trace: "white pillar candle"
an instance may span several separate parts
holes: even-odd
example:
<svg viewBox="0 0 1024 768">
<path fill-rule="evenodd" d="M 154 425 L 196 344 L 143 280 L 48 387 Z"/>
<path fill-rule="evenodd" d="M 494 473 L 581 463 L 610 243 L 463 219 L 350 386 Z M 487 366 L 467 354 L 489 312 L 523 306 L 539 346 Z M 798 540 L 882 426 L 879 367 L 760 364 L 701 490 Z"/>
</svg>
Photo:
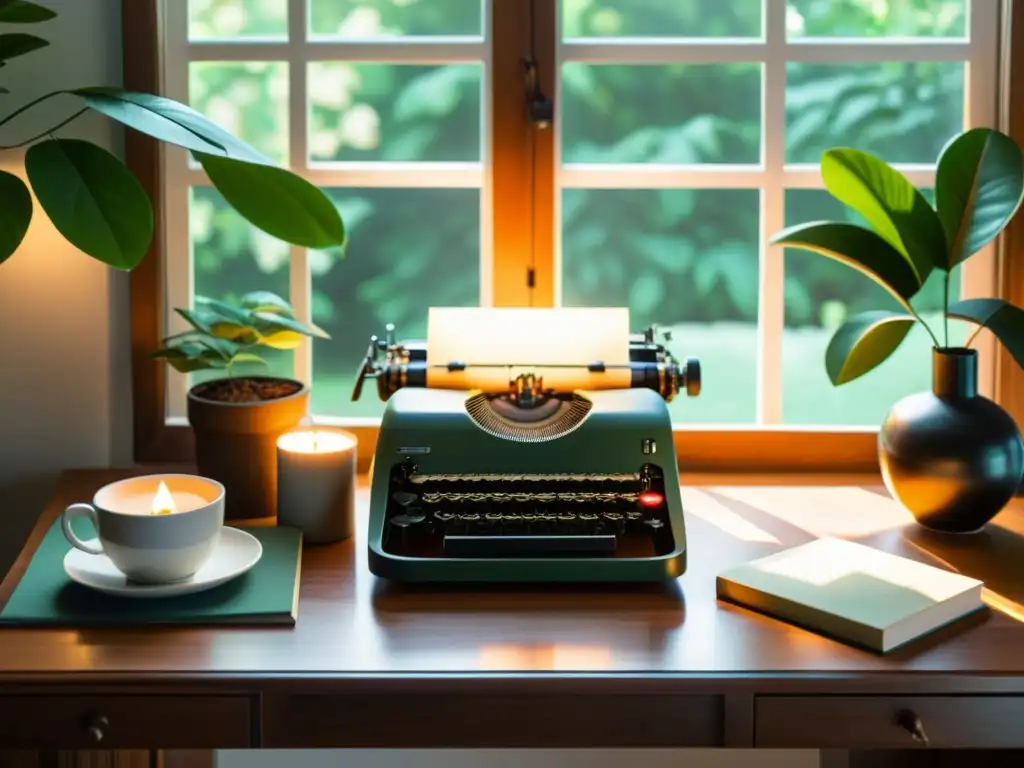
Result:
<svg viewBox="0 0 1024 768">
<path fill-rule="evenodd" d="M 290 432 L 280 437 L 277 443 L 278 483 L 278 525 L 300 528 L 303 532 L 304 542 L 313 544 L 334 542 L 350 537 L 354 532 L 357 441 L 353 435 L 344 431 L 322 428 L 312 428 Z"/>
</svg>

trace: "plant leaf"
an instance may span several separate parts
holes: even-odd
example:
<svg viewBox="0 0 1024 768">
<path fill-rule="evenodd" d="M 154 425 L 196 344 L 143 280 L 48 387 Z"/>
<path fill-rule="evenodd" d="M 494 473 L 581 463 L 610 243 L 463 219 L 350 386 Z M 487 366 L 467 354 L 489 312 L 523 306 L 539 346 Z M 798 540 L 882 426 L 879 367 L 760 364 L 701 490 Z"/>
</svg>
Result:
<svg viewBox="0 0 1024 768">
<path fill-rule="evenodd" d="M 269 312 L 254 312 L 252 316 L 260 322 L 258 329 L 262 333 L 271 333 L 281 330 L 290 330 L 308 336 L 330 339 L 328 335 L 316 326 L 307 326 L 292 318 L 284 317 L 278 314 Z"/>
<path fill-rule="evenodd" d="M 951 317 L 969 321 L 989 329 L 1001 342 L 1020 367 L 1024 368 L 1024 310 L 1001 299 L 967 299 L 950 305 L 946 313 Z"/>
<path fill-rule="evenodd" d="M 0 61 L 6 61 L 35 51 L 48 46 L 49 42 L 36 36 L 22 33 L 0 34 Z"/>
<path fill-rule="evenodd" d="M 196 357 L 190 357 L 184 353 L 177 350 L 166 350 L 167 354 L 161 356 L 176 370 L 182 373 L 189 373 L 200 370 L 223 369 L 227 367 L 227 360 L 215 352 L 208 350 Z"/>
<path fill-rule="evenodd" d="M 47 21 L 57 17 L 56 12 L 27 0 L 0 0 L 0 23 L 38 23 Z"/>
<path fill-rule="evenodd" d="M 876 282 L 891 293 L 904 306 L 917 293 L 921 286 L 917 273 L 906 258 L 876 232 L 851 223 L 819 221 L 791 227 L 774 235 L 769 242 L 809 250 L 833 259 L 856 269 Z"/>
<path fill-rule="evenodd" d="M 176 101 L 158 96 L 108 87 L 91 87 L 69 91 L 84 100 L 89 107 L 135 130 L 164 142 L 183 147 L 191 151 L 231 157 L 257 164 L 273 165 L 272 161 L 212 122 L 200 113 Z"/>
<path fill-rule="evenodd" d="M 944 148 L 938 162 L 935 191 L 937 212 L 944 229 L 947 243 L 947 269 L 956 266 L 993 240 L 1000 233 L 1017 211 L 1024 197 L 1024 159 L 1016 143 L 1006 135 L 988 128 L 976 128 L 959 135 Z"/>
<path fill-rule="evenodd" d="M 231 361 L 231 366 L 235 365 L 239 363 L 257 363 L 267 366 L 267 362 L 261 357 L 253 353 L 242 352 L 235 354 Z"/>
<path fill-rule="evenodd" d="M 260 337 L 259 344 L 265 346 L 275 349 L 282 350 L 289 350 L 297 348 L 307 336 L 297 332 L 289 330 L 278 330 Z"/>
<path fill-rule="evenodd" d="M 204 153 L 196 153 L 211 181 L 232 208 L 255 226 L 268 234 L 295 245 L 318 249 L 342 246 L 345 240 L 345 230 L 339 213 L 329 198 L 311 183 L 285 170 L 273 166 L 257 165 Z"/>
<path fill-rule="evenodd" d="M 826 350 L 826 371 L 833 385 L 838 386 L 858 378 L 876 367 L 887 359 L 901 343 L 916 320 L 910 315 L 885 311 L 869 311 L 850 317 L 834 334 Z"/>
<path fill-rule="evenodd" d="M 252 312 L 262 312 L 280 314 L 289 317 L 294 317 L 293 309 L 289 303 L 277 295 L 267 291 L 255 291 L 243 295 L 239 303 L 244 308 Z"/>
<path fill-rule="evenodd" d="M 945 268 L 945 235 L 938 216 L 921 193 L 900 173 L 881 160 L 858 150 L 841 148 L 825 151 L 821 161 L 821 172 L 826 188 L 834 197 L 861 214 L 876 231 L 911 262 L 917 274 L 922 285 L 934 267 Z"/>
<path fill-rule="evenodd" d="M 117 269 L 131 270 L 143 259 L 151 243 L 154 231 L 154 216 L 151 204 L 139 182 L 118 158 L 106 150 L 89 142 L 75 139 L 55 139 L 33 145 L 26 153 L 25 166 L 29 180 L 41 206 L 64 238 L 88 255 Z"/>
<path fill-rule="evenodd" d="M 0 171 L 0 263 L 2 263 L 16 251 L 22 242 L 31 222 L 33 207 L 31 195 L 25 183 L 18 177 L 6 171 Z"/>
</svg>

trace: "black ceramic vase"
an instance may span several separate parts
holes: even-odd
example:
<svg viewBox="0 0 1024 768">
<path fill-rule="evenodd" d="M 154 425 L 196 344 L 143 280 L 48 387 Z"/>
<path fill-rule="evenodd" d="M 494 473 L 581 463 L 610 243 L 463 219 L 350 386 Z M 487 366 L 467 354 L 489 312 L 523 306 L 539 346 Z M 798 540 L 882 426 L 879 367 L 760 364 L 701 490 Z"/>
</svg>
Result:
<svg viewBox="0 0 1024 768">
<path fill-rule="evenodd" d="M 940 348 L 933 351 L 933 391 L 911 395 L 899 401 L 890 411 L 879 433 L 879 459 L 885 484 L 893 497 L 905 506 L 922 526 L 943 532 L 966 533 L 977 531 L 993 518 L 1016 493 L 1024 471 L 1024 447 L 1019 430 L 1010 416 L 995 403 L 977 393 L 977 351 L 963 348 Z"/>
</svg>

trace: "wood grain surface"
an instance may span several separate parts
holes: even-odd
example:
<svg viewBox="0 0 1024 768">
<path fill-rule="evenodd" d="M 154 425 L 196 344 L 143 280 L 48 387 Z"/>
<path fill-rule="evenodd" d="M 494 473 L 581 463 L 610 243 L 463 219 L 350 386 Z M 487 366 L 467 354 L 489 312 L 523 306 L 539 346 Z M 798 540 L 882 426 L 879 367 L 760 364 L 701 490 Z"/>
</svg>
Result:
<svg viewBox="0 0 1024 768">
<path fill-rule="evenodd" d="M 699 688 L 698 681 L 727 676 L 786 678 L 788 687 L 803 685 L 827 690 L 833 675 L 857 675 L 843 685 L 883 684 L 895 675 L 913 675 L 924 691 L 937 675 L 953 679 L 935 683 L 938 689 L 1024 691 L 1024 652 L 1024 580 L 1020 576 L 1024 555 L 1024 508 L 1017 501 L 980 535 L 965 537 L 929 535 L 918 529 L 878 484 L 847 477 L 683 477 L 689 568 L 678 582 L 646 587 L 589 586 L 405 587 L 377 579 L 367 571 L 365 549 L 366 491 L 361 491 L 358 536 L 353 540 L 304 551 L 298 623 L 294 628 L 82 629 L 7 629 L 0 634 L 0 684 L 69 674 L 137 681 L 170 675 L 177 681 L 209 682 L 212 675 L 228 683 L 309 678 L 312 685 L 334 677 L 408 679 L 456 672 L 464 680 L 511 673 L 580 673 L 575 676 L 543 675 L 560 686 L 614 675 L 624 687 L 637 677 L 684 676 Z M 714 578 L 719 570 L 822 535 L 838 535 L 984 579 L 991 611 L 882 657 L 716 600 Z M 97 488 L 132 472 L 87 470 L 66 472 L 15 566 L 0 585 L 0 601 L 6 601 L 41 537 L 67 504 L 90 499 Z"/>
</svg>

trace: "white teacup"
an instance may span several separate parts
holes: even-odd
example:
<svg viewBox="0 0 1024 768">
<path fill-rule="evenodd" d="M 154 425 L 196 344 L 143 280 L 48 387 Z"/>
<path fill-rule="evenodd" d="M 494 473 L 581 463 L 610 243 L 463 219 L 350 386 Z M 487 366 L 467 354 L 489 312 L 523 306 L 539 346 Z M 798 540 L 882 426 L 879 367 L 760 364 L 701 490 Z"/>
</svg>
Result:
<svg viewBox="0 0 1024 768">
<path fill-rule="evenodd" d="M 141 583 L 171 583 L 189 579 L 207 562 L 217 543 L 224 519 L 224 487 L 215 480 L 180 473 L 134 477 L 104 486 L 96 494 L 92 503 L 75 503 L 66 509 L 62 517 L 63 534 L 73 546 L 90 554 L 106 555 L 128 579 Z M 162 481 L 170 491 L 176 510 L 170 514 L 154 514 L 153 506 Z M 70 524 L 76 517 L 88 517 L 97 531 L 98 539 L 83 540 L 74 533 Z"/>
</svg>

